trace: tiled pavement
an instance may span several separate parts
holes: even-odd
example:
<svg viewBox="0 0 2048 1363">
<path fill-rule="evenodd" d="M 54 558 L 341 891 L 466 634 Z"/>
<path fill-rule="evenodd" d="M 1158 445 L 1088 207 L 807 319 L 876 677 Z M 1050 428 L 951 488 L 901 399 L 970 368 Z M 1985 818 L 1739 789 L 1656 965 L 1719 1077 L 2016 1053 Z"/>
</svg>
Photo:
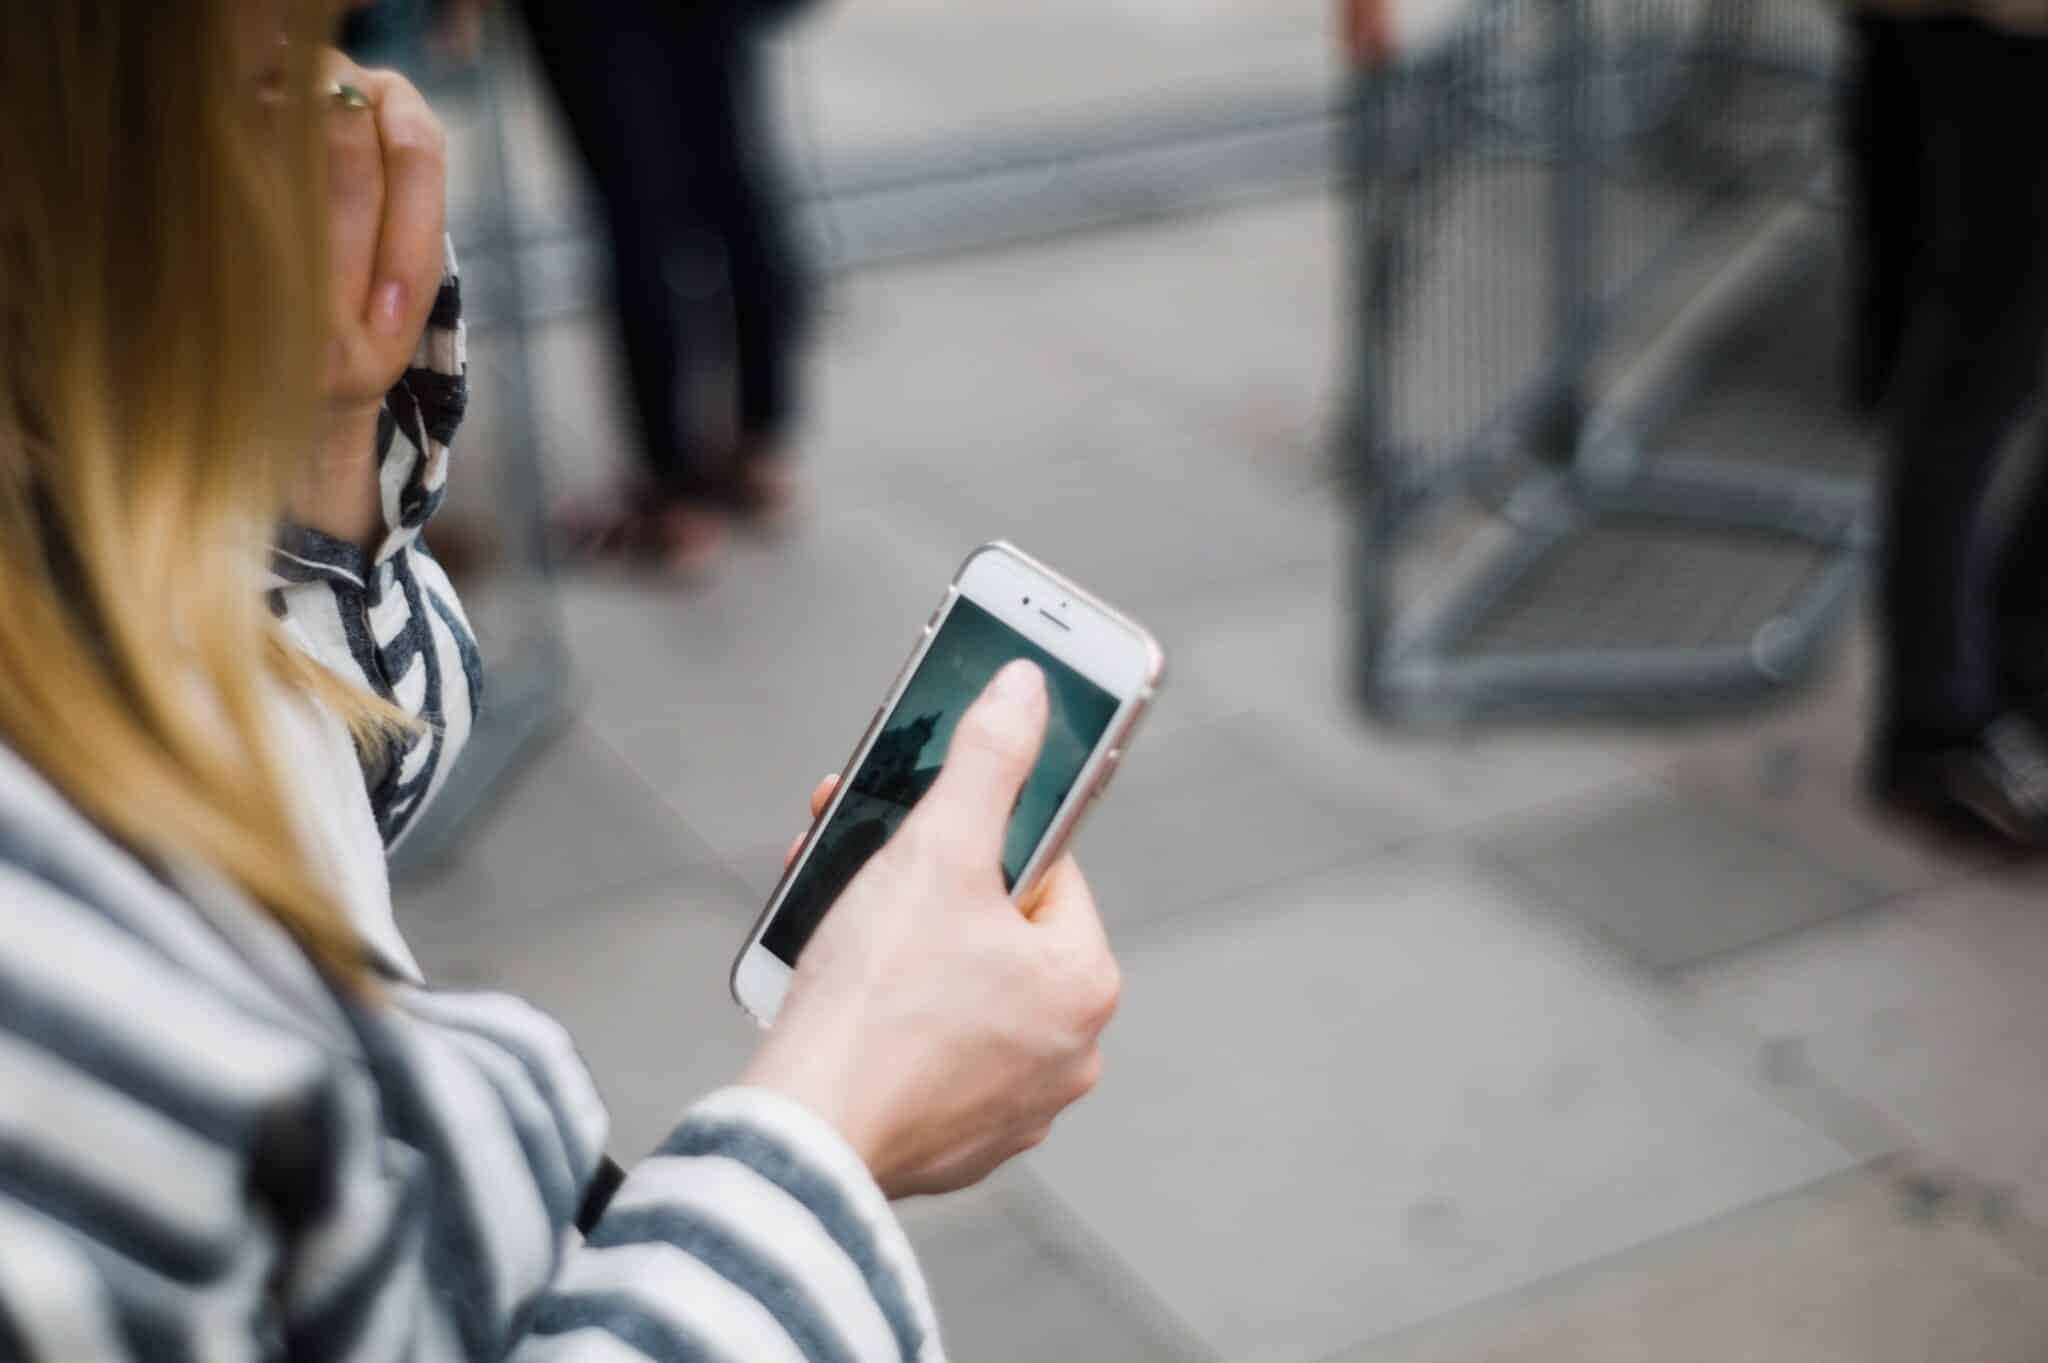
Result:
<svg viewBox="0 0 2048 1363">
<path fill-rule="evenodd" d="M 447 868 L 401 887 L 401 916 L 432 969 L 524 990 L 572 1023 L 617 1110 L 619 1152 L 644 1150 L 691 1095 L 733 1073 L 751 1035 L 724 995 L 724 971 L 817 775 L 836 766 L 948 573 L 974 542 L 1008 535 L 1146 617 L 1170 649 L 1173 676 L 1158 716 L 1082 841 L 1130 981 L 1105 1084 L 1039 1151 L 983 1191 L 907 1210 L 959 1359 L 1413 1363 L 1441 1360 L 2048 1359 L 2048 877 L 1903 839 L 1857 805 L 1853 782 L 1870 667 L 1858 634 L 1814 686 L 1768 714 L 1677 728 L 1575 726 L 1404 738 L 1366 728 L 1340 697 L 1339 530 L 1316 456 L 1332 393 L 1337 227 L 1328 201 L 1300 198 L 1136 231 L 847 277 L 832 294 L 808 439 L 819 514 L 786 540 L 741 544 L 713 582 L 687 591 L 579 578 L 563 594 L 581 689 L 575 720 Z M 610 370 L 601 329 L 578 319 L 545 331 L 536 396 L 558 486 L 590 481 L 618 454 L 618 427 L 590 394 Z M 488 486 L 491 343 L 479 338 L 480 420 L 460 480 Z"/>
</svg>

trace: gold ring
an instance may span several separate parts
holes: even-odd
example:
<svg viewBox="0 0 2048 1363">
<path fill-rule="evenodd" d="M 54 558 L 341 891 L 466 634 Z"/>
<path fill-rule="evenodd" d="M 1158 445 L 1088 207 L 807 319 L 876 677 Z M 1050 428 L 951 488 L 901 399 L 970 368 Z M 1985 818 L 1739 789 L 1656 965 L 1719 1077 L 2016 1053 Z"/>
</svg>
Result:
<svg viewBox="0 0 2048 1363">
<path fill-rule="evenodd" d="M 351 110 L 367 110 L 371 105 L 370 97 L 360 88 L 351 84 L 336 81 L 329 92 L 342 107 Z"/>
</svg>

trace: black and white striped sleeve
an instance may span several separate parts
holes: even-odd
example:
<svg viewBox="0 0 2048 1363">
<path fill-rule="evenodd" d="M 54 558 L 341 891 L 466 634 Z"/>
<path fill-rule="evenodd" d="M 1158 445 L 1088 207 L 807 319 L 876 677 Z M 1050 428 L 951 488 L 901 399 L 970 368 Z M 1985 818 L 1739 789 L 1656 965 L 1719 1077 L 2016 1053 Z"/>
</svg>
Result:
<svg viewBox="0 0 2048 1363">
<path fill-rule="evenodd" d="M 871 1177 L 832 1128 L 789 1099 L 757 1089 L 725 1089 L 696 1105 L 661 1149 L 630 1172 L 586 1239 L 571 1222 L 605 1134 L 601 1102 L 560 1026 L 518 1001 L 495 995 L 438 995 L 395 981 L 380 1000 L 347 1003 L 359 1055 L 239 988 L 231 991 L 130 927 L 131 914 L 0 858 L 8 931 L 0 937 L 0 1359 L 39 1363 L 232 1363 L 267 1358 L 382 1363 L 421 1358 L 510 1363 L 944 1363 L 931 1305 L 910 1248 Z M 213 953 L 220 948 L 195 924 L 179 929 Z"/>
<path fill-rule="evenodd" d="M 467 365 L 459 279 L 451 248 L 446 273 L 414 360 L 386 399 L 377 430 L 385 535 L 372 552 L 301 527 L 285 526 L 272 552 L 271 601 L 297 642 L 337 674 L 391 701 L 423 722 L 421 733 L 382 752 L 363 754 L 366 780 L 376 820 L 387 847 L 396 846 L 440 787 L 472 728 L 481 698 L 482 666 L 473 631 L 449 579 L 418 537 L 446 496 L 449 448 L 467 402 Z"/>
<path fill-rule="evenodd" d="M 292 1124 L 294 1096 L 316 1092 L 323 1064 L 318 1051 L 236 1006 L 87 901 L 0 859 L 0 902 L 7 906 L 8 931 L 0 935 L 0 1183 L 0 1358 L 31 1360 L 220 1360 L 257 1357 L 269 1274 L 287 1228 L 255 1213 L 248 1191 L 261 1175 L 249 1156 L 272 1126 Z"/>
<path fill-rule="evenodd" d="M 539 1301 L 515 1363 L 597 1363 L 601 1360 L 714 1360 L 735 1363 L 938 1363 L 944 1358 L 926 1289 L 909 1245 L 872 1178 L 834 1130 L 800 1105 L 771 1091 L 733 1087 L 698 1102 L 663 1147 L 629 1173 L 586 1241 L 568 1254 L 555 1281 Z"/>
</svg>

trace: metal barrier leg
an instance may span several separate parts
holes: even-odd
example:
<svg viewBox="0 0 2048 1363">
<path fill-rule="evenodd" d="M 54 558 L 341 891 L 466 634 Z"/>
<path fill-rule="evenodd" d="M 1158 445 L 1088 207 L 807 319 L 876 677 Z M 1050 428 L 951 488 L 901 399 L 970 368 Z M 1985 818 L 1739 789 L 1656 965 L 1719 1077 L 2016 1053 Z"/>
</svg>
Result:
<svg viewBox="0 0 2048 1363">
<path fill-rule="evenodd" d="M 1592 80 L 1593 27 L 1590 0 L 1555 0 L 1552 40 L 1545 61 L 1547 115 L 1554 130 L 1557 165 L 1550 178 L 1547 232 L 1549 302 L 1554 350 L 1550 383 L 1534 414 L 1527 440 L 1538 460 L 1567 467 L 1578 452 L 1586 423 L 1597 303 L 1596 259 L 1599 250 Z"/>
</svg>

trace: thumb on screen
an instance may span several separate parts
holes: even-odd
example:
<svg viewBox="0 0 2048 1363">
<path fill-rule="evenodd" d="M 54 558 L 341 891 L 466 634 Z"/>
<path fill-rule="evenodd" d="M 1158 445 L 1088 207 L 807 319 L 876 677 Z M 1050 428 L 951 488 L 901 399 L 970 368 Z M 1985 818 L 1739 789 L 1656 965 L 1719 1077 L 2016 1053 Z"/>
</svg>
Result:
<svg viewBox="0 0 2048 1363">
<path fill-rule="evenodd" d="M 940 775 L 911 818 L 928 823 L 938 842 L 977 865 L 999 866 L 1008 821 L 1039 755 L 1047 725 L 1048 703 L 1044 673 L 1033 663 L 1019 659 L 1006 664 L 962 716 L 953 733 Z"/>
</svg>

